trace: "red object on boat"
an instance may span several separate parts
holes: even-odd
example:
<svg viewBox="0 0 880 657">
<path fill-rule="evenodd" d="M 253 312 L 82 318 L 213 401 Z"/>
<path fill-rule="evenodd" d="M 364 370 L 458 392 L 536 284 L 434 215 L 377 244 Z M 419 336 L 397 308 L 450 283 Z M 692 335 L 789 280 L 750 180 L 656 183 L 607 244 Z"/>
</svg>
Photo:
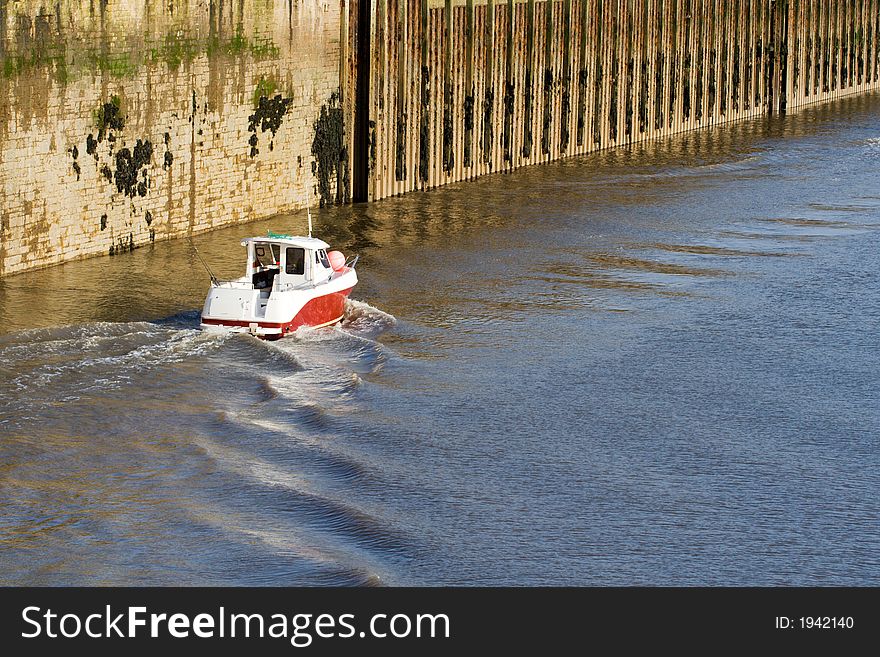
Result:
<svg viewBox="0 0 880 657">
<path fill-rule="evenodd" d="M 330 251 L 327 255 L 329 261 L 333 270 L 336 271 L 341 271 L 345 266 L 345 256 L 339 251 Z"/>
</svg>

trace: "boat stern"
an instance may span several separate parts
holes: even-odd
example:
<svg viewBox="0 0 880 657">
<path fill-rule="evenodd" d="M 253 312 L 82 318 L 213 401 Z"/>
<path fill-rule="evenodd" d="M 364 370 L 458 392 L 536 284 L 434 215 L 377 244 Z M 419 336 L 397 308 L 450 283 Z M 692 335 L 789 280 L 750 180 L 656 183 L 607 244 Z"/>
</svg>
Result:
<svg viewBox="0 0 880 657">
<path fill-rule="evenodd" d="M 282 327 L 269 325 L 260 320 L 265 316 L 265 309 L 268 302 L 261 294 L 260 290 L 231 282 L 211 286 L 202 309 L 200 329 L 211 332 L 230 332 L 245 333 L 271 339 L 282 335 Z"/>
<path fill-rule="evenodd" d="M 257 322 L 239 323 L 234 323 L 227 321 L 210 318 L 203 318 L 200 324 L 200 329 L 209 333 L 240 333 L 247 334 L 266 339 L 276 339 L 282 337 L 283 329 L 279 327 L 267 327 Z"/>
</svg>

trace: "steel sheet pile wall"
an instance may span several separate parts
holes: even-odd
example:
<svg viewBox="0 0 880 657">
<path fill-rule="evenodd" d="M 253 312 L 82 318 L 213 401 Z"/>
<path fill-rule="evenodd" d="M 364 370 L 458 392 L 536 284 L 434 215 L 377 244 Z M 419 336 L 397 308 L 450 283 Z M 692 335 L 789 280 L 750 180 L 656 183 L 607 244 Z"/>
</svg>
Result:
<svg viewBox="0 0 880 657">
<path fill-rule="evenodd" d="M 788 11 L 782 15 L 786 23 L 783 27 L 787 32 L 786 49 L 782 54 L 786 78 L 782 83 L 785 93 L 785 102 L 789 111 L 795 108 L 877 88 L 880 77 L 876 37 L 880 24 L 880 2 L 876 0 L 803 0 L 788 2 Z"/>
<path fill-rule="evenodd" d="M 376 199 L 536 163 L 803 106 L 876 88 L 879 79 L 876 47 L 879 0 L 373 0 L 369 114 L 371 127 L 366 198 Z"/>
</svg>

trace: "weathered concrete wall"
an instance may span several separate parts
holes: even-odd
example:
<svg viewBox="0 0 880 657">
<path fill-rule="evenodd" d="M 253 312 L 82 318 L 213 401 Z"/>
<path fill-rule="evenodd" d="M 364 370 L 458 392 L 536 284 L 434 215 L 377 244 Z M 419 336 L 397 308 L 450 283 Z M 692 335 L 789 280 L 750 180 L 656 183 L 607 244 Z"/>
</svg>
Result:
<svg viewBox="0 0 880 657">
<path fill-rule="evenodd" d="M 90 255 L 123 252 L 143 244 L 303 207 L 310 189 L 323 179 L 326 201 L 345 196 L 344 176 L 337 178 L 333 164 L 341 155 L 334 131 L 341 133 L 341 112 L 325 111 L 339 88 L 341 9 L 340 0 L 0 0 L 0 275 Z M 323 106 L 323 138 L 315 139 Z"/>
<path fill-rule="evenodd" d="M 527 165 L 782 111 L 878 88 L 880 72 L 876 34 L 880 26 L 880 0 L 94 0 L 0 0 L 0 275 L 99 253 L 120 253 L 147 243 L 303 207 L 310 194 L 313 204 L 371 200 Z"/>
<path fill-rule="evenodd" d="M 373 0 L 372 25 L 370 133 L 366 145 L 355 149 L 355 158 L 366 156 L 369 166 L 366 198 L 375 199 L 568 156 L 803 106 L 878 87 L 878 0 Z"/>
</svg>

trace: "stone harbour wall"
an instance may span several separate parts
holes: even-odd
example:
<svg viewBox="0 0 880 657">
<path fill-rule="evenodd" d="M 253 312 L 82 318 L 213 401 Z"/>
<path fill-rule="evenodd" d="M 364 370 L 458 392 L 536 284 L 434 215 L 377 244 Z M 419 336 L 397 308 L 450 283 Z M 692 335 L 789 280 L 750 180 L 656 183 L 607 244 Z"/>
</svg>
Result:
<svg viewBox="0 0 880 657">
<path fill-rule="evenodd" d="M 346 178 L 336 174 L 344 157 L 339 89 L 342 2 L 319 0 L 0 0 L 0 276 L 96 254 L 120 254 L 157 240 L 186 235 L 304 207 L 311 191 L 312 203 L 347 201 Z"/>
<path fill-rule="evenodd" d="M 732 122 L 797 111 L 801 107 L 880 89 L 880 0 L 162 0 L 0 0 L 0 276 L 94 254 L 120 254 L 160 239 L 186 235 L 317 204 L 375 200 L 497 172 Z"/>
</svg>

